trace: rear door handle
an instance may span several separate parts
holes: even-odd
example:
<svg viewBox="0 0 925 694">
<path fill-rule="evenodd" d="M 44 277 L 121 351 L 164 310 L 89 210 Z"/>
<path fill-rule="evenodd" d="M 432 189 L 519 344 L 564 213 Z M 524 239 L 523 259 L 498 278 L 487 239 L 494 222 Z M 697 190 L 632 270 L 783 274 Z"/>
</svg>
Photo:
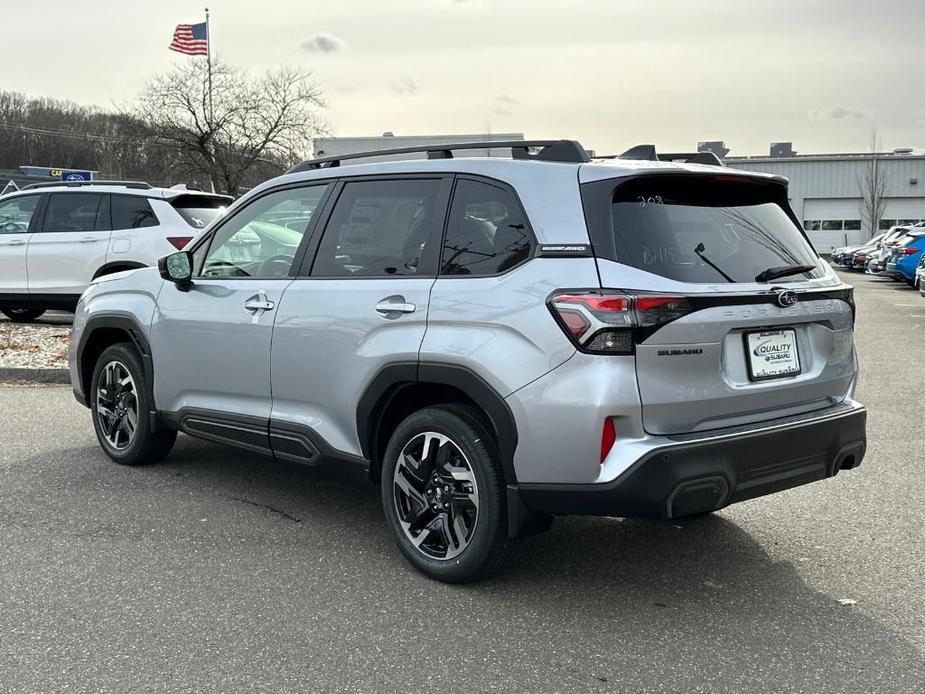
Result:
<svg viewBox="0 0 925 694">
<path fill-rule="evenodd" d="M 244 308 L 249 311 L 269 311 L 275 309 L 275 302 L 268 300 L 266 293 L 262 291 L 251 297 L 244 303 Z"/>
<path fill-rule="evenodd" d="M 381 300 L 376 306 L 375 310 L 385 317 L 397 317 L 397 314 L 404 314 L 413 313 L 416 309 L 416 305 L 405 301 L 404 297 L 400 296 L 392 296 Z"/>
<path fill-rule="evenodd" d="M 91 243 L 96 242 L 101 240 L 103 240 L 98 238 L 92 237 L 86 237 L 81 239 L 80 238 L 80 243 Z"/>
</svg>

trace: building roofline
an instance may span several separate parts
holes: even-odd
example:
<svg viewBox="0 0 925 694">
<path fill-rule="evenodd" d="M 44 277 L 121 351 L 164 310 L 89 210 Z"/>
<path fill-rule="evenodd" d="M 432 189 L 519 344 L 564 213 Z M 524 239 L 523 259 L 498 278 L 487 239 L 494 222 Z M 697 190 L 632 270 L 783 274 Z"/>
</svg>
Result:
<svg viewBox="0 0 925 694">
<path fill-rule="evenodd" d="M 889 160 L 920 160 L 925 159 L 925 154 L 897 154 L 892 152 L 884 153 L 866 153 L 839 153 L 798 155 L 791 157 L 771 157 L 767 155 L 747 156 L 725 156 L 723 161 L 732 162 L 758 162 L 763 163 L 772 162 L 817 161 L 829 161 L 862 160 L 874 158 Z"/>
<path fill-rule="evenodd" d="M 397 134 L 391 135 L 359 136 L 322 136 L 313 138 L 313 141 L 336 141 L 341 140 L 364 141 L 375 141 L 392 139 L 399 140 L 411 140 L 416 139 L 432 141 L 438 139 L 445 139 L 452 138 L 452 142 L 469 141 L 465 138 L 475 138 L 471 141 L 478 142 L 497 140 L 524 139 L 524 132 L 510 132 L 508 133 L 471 133 L 436 135 L 401 135 Z"/>
</svg>

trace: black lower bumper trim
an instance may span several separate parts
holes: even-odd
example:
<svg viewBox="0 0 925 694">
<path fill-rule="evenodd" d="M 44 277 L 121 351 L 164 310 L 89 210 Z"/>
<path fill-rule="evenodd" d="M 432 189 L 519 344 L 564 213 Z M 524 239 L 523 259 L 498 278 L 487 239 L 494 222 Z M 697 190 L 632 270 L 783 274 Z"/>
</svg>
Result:
<svg viewBox="0 0 925 694">
<path fill-rule="evenodd" d="M 733 503 L 768 494 L 833 476 L 841 470 L 858 467 L 866 451 L 866 410 L 859 406 L 849 407 L 832 408 L 836 417 L 819 413 L 818 417 L 771 428 L 740 431 L 729 437 L 717 432 L 712 437 L 674 442 L 649 453 L 615 481 L 604 484 L 578 485 L 518 484 L 522 502 L 531 512 L 558 515 L 597 515 L 646 518 L 675 518 L 713 511 Z"/>
</svg>

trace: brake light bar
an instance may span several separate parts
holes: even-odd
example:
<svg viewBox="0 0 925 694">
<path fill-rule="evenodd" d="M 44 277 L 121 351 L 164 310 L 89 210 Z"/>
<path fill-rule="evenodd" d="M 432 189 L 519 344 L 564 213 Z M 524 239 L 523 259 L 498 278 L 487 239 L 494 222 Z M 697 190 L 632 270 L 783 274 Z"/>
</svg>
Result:
<svg viewBox="0 0 925 694">
<path fill-rule="evenodd" d="M 634 294 L 609 290 L 563 290 L 552 294 L 547 301 L 550 310 L 566 334 L 580 350 L 587 352 L 605 354 L 632 354 L 641 332 L 663 325 L 693 311 L 688 299 L 680 296 L 649 294 Z"/>
</svg>

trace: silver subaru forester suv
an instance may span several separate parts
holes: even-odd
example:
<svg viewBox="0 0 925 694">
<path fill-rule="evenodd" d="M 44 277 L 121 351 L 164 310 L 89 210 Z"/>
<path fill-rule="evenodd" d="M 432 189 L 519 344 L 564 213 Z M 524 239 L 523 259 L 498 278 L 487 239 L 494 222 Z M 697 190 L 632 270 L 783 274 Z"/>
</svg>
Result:
<svg viewBox="0 0 925 694">
<path fill-rule="evenodd" d="M 89 407 L 100 446 L 113 461 L 131 466 L 166 457 L 180 432 L 298 463 L 332 462 L 365 466 L 380 488 L 385 519 L 400 550 L 415 568 L 443 582 L 475 581 L 499 569 L 521 536 L 544 531 L 556 515 L 581 514 L 667 519 L 706 514 L 736 502 L 832 476 L 860 464 L 865 451 L 865 409 L 852 399 L 857 375 L 852 292 L 815 253 L 790 208 L 785 178 L 726 169 L 711 155 L 658 155 L 652 146 L 638 146 L 621 157 L 592 161 L 578 142 L 562 141 L 443 144 L 419 151 L 426 159 L 369 162 L 369 157 L 410 153 L 398 150 L 309 161 L 247 193 L 185 250 L 162 258 L 159 267 L 101 277 L 85 292 L 76 311 L 70 351 L 71 380 L 77 400 Z M 454 157 L 453 153 L 489 146 L 511 154 L 503 158 Z"/>
</svg>

